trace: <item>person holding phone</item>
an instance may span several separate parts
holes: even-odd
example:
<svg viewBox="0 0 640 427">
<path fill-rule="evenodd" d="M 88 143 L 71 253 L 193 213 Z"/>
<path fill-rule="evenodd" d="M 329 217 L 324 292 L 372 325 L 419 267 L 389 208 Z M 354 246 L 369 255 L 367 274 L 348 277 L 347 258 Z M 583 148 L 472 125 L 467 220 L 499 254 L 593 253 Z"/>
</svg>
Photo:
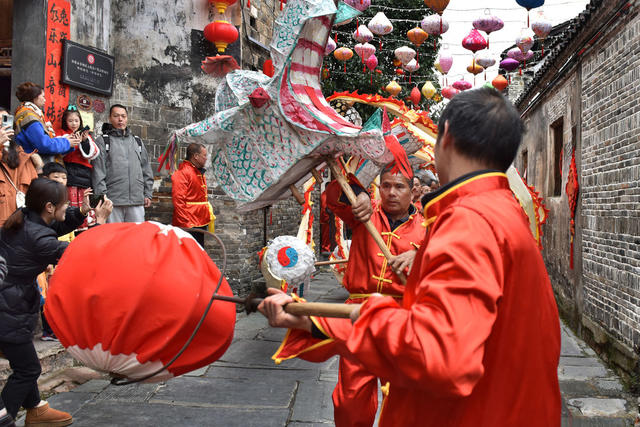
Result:
<svg viewBox="0 0 640 427">
<path fill-rule="evenodd" d="M 42 156 L 45 163 L 53 160 L 57 155 L 60 160 L 61 156 L 69 152 L 80 143 L 80 138 L 74 135 L 69 135 L 65 137 L 56 137 L 50 122 L 46 122 L 43 111 L 46 103 L 44 89 L 40 86 L 31 82 L 26 82 L 19 85 L 16 90 L 16 96 L 21 103 L 16 111 L 15 118 L 16 141 L 28 154 L 36 151 Z"/>
<path fill-rule="evenodd" d="M 29 186 L 30 182 L 37 177 L 37 169 L 32 161 L 34 154 L 26 154 L 16 143 L 13 137 L 13 130 L 11 126 L 4 126 L 0 128 L 0 227 L 4 224 L 5 220 L 19 207 L 17 202 L 24 199 L 18 194 L 25 195 Z M 12 121 L 5 118 L 10 116 L 6 109 L 0 107 L 0 116 L 2 116 L 2 123 L 8 124 Z"/>
<path fill-rule="evenodd" d="M 89 128 L 84 126 L 83 121 L 76 105 L 69 105 L 62 115 L 61 122 L 61 128 L 68 133 L 64 136 L 73 136 L 81 141 L 72 151 L 63 157 L 64 163 L 66 170 L 67 188 L 71 206 L 80 207 L 84 198 L 84 194 L 87 189 L 91 187 L 92 161 L 99 155 L 100 151 L 91 134 Z M 88 214 L 86 222 L 78 229 L 81 231 L 85 230 L 97 220 L 93 211 Z"/>
</svg>

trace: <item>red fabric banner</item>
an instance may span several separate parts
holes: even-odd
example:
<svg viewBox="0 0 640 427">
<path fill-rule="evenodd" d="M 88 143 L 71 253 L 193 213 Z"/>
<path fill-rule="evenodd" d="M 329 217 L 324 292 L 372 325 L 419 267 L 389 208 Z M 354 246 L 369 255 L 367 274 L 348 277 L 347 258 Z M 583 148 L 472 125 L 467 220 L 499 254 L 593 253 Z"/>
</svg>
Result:
<svg viewBox="0 0 640 427">
<path fill-rule="evenodd" d="M 51 122 L 57 135 L 61 135 L 61 118 L 63 113 L 67 107 L 69 102 L 69 90 L 68 86 L 62 84 L 62 51 L 63 45 L 62 40 L 70 38 L 70 3 L 66 0 L 49 0 L 47 3 L 47 16 L 45 78 L 44 83 L 45 95 L 47 100 L 44 113 L 46 120 Z"/>
</svg>

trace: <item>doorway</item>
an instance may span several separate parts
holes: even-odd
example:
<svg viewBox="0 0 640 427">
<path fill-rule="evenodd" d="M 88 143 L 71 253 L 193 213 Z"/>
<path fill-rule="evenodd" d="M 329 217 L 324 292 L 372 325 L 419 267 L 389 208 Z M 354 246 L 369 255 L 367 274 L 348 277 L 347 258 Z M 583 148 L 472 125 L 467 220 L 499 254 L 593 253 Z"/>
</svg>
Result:
<svg viewBox="0 0 640 427">
<path fill-rule="evenodd" d="M 10 109 L 11 95 L 12 46 L 13 32 L 13 0 L 0 0 L 0 89 L 0 106 Z"/>
</svg>

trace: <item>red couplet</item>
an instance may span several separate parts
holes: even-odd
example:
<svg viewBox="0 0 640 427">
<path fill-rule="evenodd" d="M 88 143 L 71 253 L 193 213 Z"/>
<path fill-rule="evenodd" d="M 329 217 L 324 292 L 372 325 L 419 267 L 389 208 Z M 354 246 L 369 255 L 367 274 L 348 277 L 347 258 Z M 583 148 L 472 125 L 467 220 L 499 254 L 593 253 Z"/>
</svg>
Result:
<svg viewBox="0 0 640 427">
<path fill-rule="evenodd" d="M 173 358 L 188 339 L 202 315 L 222 274 L 206 253 L 190 235 L 180 229 L 153 222 L 138 223 L 119 223 L 102 225 L 79 235 L 66 250 L 51 280 L 44 312 L 59 340 L 75 358 L 92 368 L 133 379 L 140 378 L 158 369 Z M 188 348 L 169 368 L 148 381 L 160 381 L 206 366 L 219 358 L 227 349 L 232 339 L 236 314 L 234 304 L 215 301 L 199 331 Z M 232 296 L 232 291 L 224 278 L 218 294 Z"/>
</svg>

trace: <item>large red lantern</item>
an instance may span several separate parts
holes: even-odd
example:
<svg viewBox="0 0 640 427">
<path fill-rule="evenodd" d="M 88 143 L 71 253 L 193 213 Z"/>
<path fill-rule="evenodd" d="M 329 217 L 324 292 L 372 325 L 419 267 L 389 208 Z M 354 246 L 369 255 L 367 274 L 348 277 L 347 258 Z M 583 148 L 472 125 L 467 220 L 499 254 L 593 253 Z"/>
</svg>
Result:
<svg viewBox="0 0 640 427">
<path fill-rule="evenodd" d="M 176 356 L 192 334 L 217 286 L 221 273 L 206 253 L 189 234 L 178 228 L 151 222 L 105 224 L 85 232 L 78 236 L 66 250 L 58 265 L 50 283 L 45 311 L 48 320 L 60 341 L 74 357 L 93 369 L 132 379 L 138 379 L 156 371 Z M 219 358 L 227 349 L 232 339 L 235 322 L 235 304 L 215 300 L 197 334 L 181 356 L 170 366 L 148 381 L 161 381 L 206 366 Z M 231 296 L 233 292 L 224 278 L 217 294 Z"/>
<path fill-rule="evenodd" d="M 226 21 L 214 21 L 206 26 L 204 30 L 204 37 L 210 42 L 214 43 L 219 53 L 224 53 L 225 50 L 228 44 L 235 42 L 238 38 L 239 34 L 235 26 Z"/>
<path fill-rule="evenodd" d="M 214 5 L 216 8 L 219 14 L 224 14 L 228 6 L 234 5 L 237 1 L 238 0 L 210 0 L 210 4 Z"/>
</svg>

